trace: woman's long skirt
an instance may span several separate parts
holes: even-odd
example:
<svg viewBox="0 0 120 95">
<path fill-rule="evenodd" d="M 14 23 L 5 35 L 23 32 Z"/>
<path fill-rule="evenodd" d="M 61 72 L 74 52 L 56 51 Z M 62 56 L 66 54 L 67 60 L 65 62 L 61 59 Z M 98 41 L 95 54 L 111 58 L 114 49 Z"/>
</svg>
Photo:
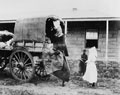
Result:
<svg viewBox="0 0 120 95">
<path fill-rule="evenodd" d="M 87 63 L 87 65 L 85 75 L 84 73 L 83 79 L 89 82 L 90 83 L 96 83 L 97 81 L 97 69 L 95 63 L 96 62 L 91 62 L 93 61 Z"/>
</svg>

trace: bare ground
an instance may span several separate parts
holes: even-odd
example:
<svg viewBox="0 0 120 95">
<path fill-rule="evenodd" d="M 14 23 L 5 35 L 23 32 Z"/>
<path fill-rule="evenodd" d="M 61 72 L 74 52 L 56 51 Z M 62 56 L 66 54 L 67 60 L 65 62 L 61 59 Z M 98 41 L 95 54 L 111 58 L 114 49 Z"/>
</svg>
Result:
<svg viewBox="0 0 120 95">
<path fill-rule="evenodd" d="M 41 80 L 37 77 L 34 77 L 31 82 L 27 83 L 22 83 L 22 84 L 17 81 L 10 76 L 12 75 L 8 72 L 5 71 L 0 73 L 0 95 L 120 95 L 120 79 L 103 78 L 99 78 L 98 81 L 97 86 L 94 88 L 89 87 L 86 82 L 81 79 L 80 75 L 76 74 L 73 74 L 71 77 L 70 81 L 68 83 L 67 82 L 65 87 L 63 87 L 61 85 L 61 81 L 57 78 L 53 76 L 51 76 L 50 80 L 47 81 Z"/>
</svg>

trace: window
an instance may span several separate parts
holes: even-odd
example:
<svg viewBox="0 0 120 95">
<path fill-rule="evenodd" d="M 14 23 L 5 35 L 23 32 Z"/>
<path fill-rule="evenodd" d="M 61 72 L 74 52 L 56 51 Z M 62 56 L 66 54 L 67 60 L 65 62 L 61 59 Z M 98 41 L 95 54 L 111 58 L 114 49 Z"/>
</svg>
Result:
<svg viewBox="0 0 120 95">
<path fill-rule="evenodd" d="M 86 43 L 85 47 L 88 48 L 95 46 L 97 49 L 98 47 L 98 32 L 95 28 L 94 30 L 87 30 L 86 33 Z"/>
</svg>

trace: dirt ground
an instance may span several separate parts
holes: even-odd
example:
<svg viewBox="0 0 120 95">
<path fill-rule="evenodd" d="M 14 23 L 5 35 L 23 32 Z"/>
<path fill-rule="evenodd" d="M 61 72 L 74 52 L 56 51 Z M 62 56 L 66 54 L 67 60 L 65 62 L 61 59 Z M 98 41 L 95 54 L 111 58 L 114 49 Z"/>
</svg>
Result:
<svg viewBox="0 0 120 95">
<path fill-rule="evenodd" d="M 41 80 L 37 77 L 34 77 L 31 82 L 27 83 L 22 83 L 22 84 L 17 81 L 16 80 L 12 78 L 10 73 L 6 71 L 0 73 L 0 95 L 120 95 L 120 79 L 108 79 L 102 78 L 98 79 L 98 82 L 96 87 L 94 88 L 89 87 L 86 82 L 82 80 L 79 74 L 73 74 L 71 77 L 70 81 L 68 83 L 67 82 L 65 87 L 63 87 L 61 85 L 61 81 L 57 78 L 53 76 L 48 80 L 47 81 Z"/>
</svg>

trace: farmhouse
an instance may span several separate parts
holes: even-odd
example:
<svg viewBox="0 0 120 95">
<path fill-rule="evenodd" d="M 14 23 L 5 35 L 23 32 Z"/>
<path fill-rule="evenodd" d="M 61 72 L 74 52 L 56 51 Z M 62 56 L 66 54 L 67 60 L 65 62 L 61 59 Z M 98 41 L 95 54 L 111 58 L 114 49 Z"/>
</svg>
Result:
<svg viewBox="0 0 120 95">
<path fill-rule="evenodd" d="M 114 16 L 111 16 L 101 13 L 93 11 L 82 12 L 76 11 L 76 9 L 72 10 L 74 11 L 69 12 L 65 12 L 65 11 L 57 13 L 53 13 L 59 16 L 63 19 L 65 23 L 66 41 L 69 54 L 69 58 L 76 59 L 80 59 L 81 54 L 83 49 L 88 49 L 93 46 L 94 46 L 97 48 L 98 54 L 98 60 L 107 61 L 120 61 L 120 18 L 119 16 L 117 17 L 113 15 Z M 7 30 L 13 32 L 14 32 L 14 29 L 15 23 L 17 19 L 15 20 L 1 20 L 0 23 L 0 30 Z M 39 15 L 38 17 L 40 17 Z"/>
<path fill-rule="evenodd" d="M 63 18 L 65 22 L 65 30 L 67 34 L 66 36 L 66 40 L 69 53 L 70 57 L 70 58 L 79 59 L 83 49 L 88 49 L 93 46 L 94 46 L 97 48 L 98 54 L 98 60 L 107 61 L 120 61 L 120 18 L 118 17 L 113 16 L 109 16 L 105 14 L 102 14 L 98 12 L 86 12 L 88 13 L 80 12 L 75 10 L 71 13 L 70 13 L 66 16 L 63 17 Z"/>
</svg>

